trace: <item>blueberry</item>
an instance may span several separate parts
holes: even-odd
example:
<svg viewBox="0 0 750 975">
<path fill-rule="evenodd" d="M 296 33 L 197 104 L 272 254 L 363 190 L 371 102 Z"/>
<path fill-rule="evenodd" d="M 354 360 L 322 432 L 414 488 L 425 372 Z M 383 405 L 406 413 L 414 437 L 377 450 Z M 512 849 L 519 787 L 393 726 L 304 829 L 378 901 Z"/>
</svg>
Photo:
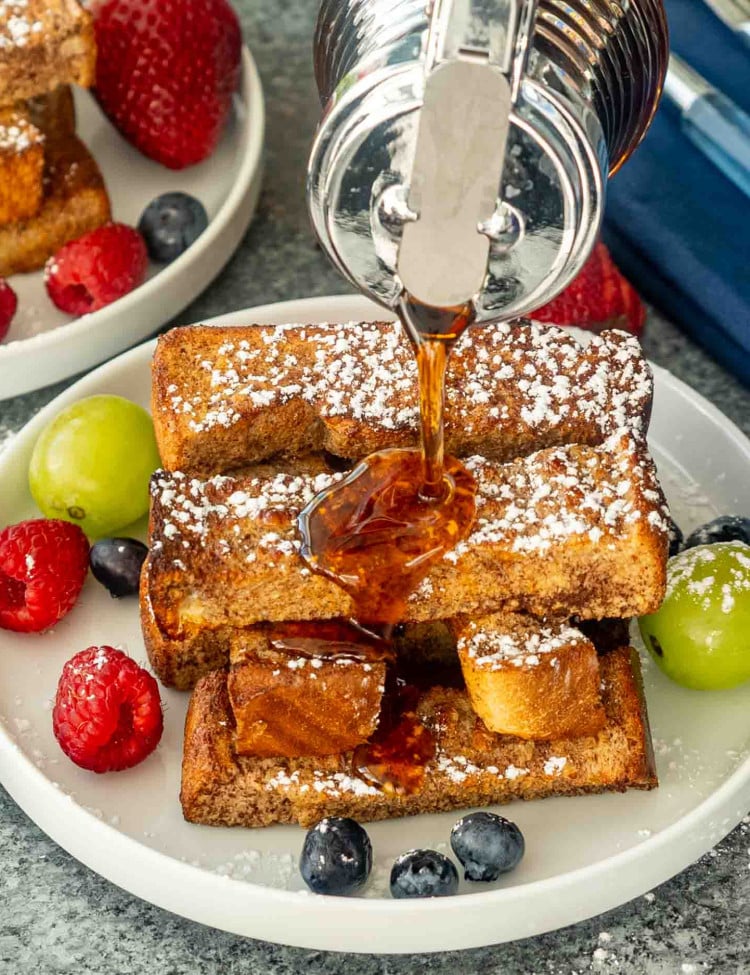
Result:
<svg viewBox="0 0 750 975">
<path fill-rule="evenodd" d="M 712 543 L 738 540 L 750 545 L 750 518 L 738 516 L 720 516 L 698 528 L 689 535 L 684 545 L 685 549 Z"/>
<path fill-rule="evenodd" d="M 95 578 L 106 587 L 113 597 L 118 598 L 138 593 L 141 569 L 148 552 L 148 547 L 138 540 L 130 538 L 105 538 L 96 542 L 91 548 L 89 558 L 91 570 Z"/>
<path fill-rule="evenodd" d="M 462 818 L 454 826 L 451 832 L 451 847 L 464 867 L 466 879 L 476 881 L 496 881 L 501 874 L 511 870 L 517 866 L 524 854 L 525 846 L 523 835 L 515 823 L 493 813 L 480 811 Z"/>
<path fill-rule="evenodd" d="M 390 887 L 392 896 L 397 899 L 448 896 L 456 894 L 458 889 L 458 873 L 453 863 L 446 856 L 431 850 L 413 850 L 401 855 L 395 862 L 391 870 Z"/>
<path fill-rule="evenodd" d="M 349 818 L 327 817 L 309 830 L 305 838 L 299 864 L 303 880 L 312 891 L 319 894 L 344 895 L 352 893 L 363 887 L 369 876 L 372 865 L 372 847 L 366 831 L 356 822 Z"/>
<path fill-rule="evenodd" d="M 682 550 L 684 542 L 684 536 L 682 531 L 674 520 L 670 518 L 669 529 L 669 543 L 668 554 L 670 558 L 676 555 Z"/>
<path fill-rule="evenodd" d="M 181 255 L 200 235 L 208 225 L 208 218 L 205 209 L 199 200 L 183 192 L 169 192 L 156 198 L 146 207 L 138 223 L 138 229 L 145 241 L 149 255 L 153 261 L 166 264 L 171 262 Z"/>
</svg>

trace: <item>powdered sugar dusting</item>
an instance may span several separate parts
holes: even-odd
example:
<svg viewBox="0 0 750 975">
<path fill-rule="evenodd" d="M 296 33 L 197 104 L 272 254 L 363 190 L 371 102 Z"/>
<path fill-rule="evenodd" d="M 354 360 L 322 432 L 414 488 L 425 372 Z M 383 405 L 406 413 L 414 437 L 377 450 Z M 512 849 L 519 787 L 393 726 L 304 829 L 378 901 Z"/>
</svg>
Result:
<svg viewBox="0 0 750 975">
<path fill-rule="evenodd" d="M 567 758 L 563 756 L 550 756 L 546 761 L 544 765 L 544 775 L 551 776 L 559 775 L 563 770 L 567 764 Z"/>
<path fill-rule="evenodd" d="M 212 538 L 212 529 L 222 526 L 217 532 L 218 554 L 225 557 L 235 556 L 239 549 L 244 560 L 252 563 L 262 551 L 288 556 L 299 550 L 300 544 L 292 528 L 297 515 L 315 496 L 343 477 L 341 473 L 325 472 L 302 474 L 266 471 L 242 479 L 218 476 L 205 480 L 190 478 L 182 472 L 157 472 L 151 480 L 151 493 L 154 509 L 161 522 L 161 544 L 156 551 L 206 544 Z M 261 526 L 261 533 L 247 534 L 250 525 Z M 278 527 L 274 522 L 274 515 L 280 516 Z"/>
<path fill-rule="evenodd" d="M 474 621 L 469 622 L 466 633 L 461 636 L 457 643 L 459 653 L 467 656 L 482 670 L 500 670 L 509 667 L 538 666 L 542 657 L 549 657 L 569 646 L 588 642 L 581 632 L 565 623 L 537 626 L 523 630 L 502 629 L 500 622 L 491 622 L 483 625 Z"/>
<path fill-rule="evenodd" d="M 485 405 L 495 420 L 520 422 L 542 436 L 548 430 L 573 428 L 583 420 L 604 434 L 623 427 L 643 432 L 643 411 L 652 394 L 652 377 L 636 338 L 623 332 L 610 331 L 596 337 L 585 348 L 564 330 L 531 323 L 524 325 L 508 325 L 474 329 L 467 344 L 458 351 L 453 368 L 458 381 L 448 385 L 448 404 L 461 413 L 468 413 L 471 406 Z"/>
<path fill-rule="evenodd" d="M 574 537 L 587 537 L 596 544 L 613 545 L 630 531 L 633 523 L 645 518 L 655 531 L 666 534 L 668 518 L 650 459 L 634 440 L 623 433 L 599 447 L 566 446 L 544 450 L 505 465 L 474 456 L 465 462 L 478 481 L 476 522 L 469 538 L 447 553 L 445 559 L 454 564 L 477 546 L 497 546 L 515 553 L 543 552 Z M 177 549 L 212 543 L 218 558 L 238 558 L 251 563 L 267 554 L 284 558 L 295 556 L 300 547 L 295 521 L 303 506 L 345 475 L 313 468 L 288 473 L 260 466 L 246 476 L 217 476 L 204 481 L 179 472 L 157 472 L 151 486 L 155 524 L 160 526 L 153 535 L 157 553 L 169 549 L 173 559 L 182 557 Z M 416 600 L 427 598 L 424 586 L 411 596 Z"/>
<path fill-rule="evenodd" d="M 627 534 L 633 524 L 644 518 L 655 531 L 665 535 L 668 530 L 668 511 L 659 488 L 652 462 L 636 441 L 624 431 L 611 436 L 601 447 L 566 446 L 539 451 L 521 460 L 500 467 L 480 456 L 468 458 L 465 463 L 477 480 L 477 517 L 470 537 L 445 555 L 445 559 L 455 564 L 475 546 L 499 543 L 518 553 L 543 552 L 572 537 L 588 538 L 595 544 L 612 544 Z"/>
<path fill-rule="evenodd" d="M 0 51 L 15 48 L 24 48 L 29 44 L 35 35 L 40 34 L 44 28 L 43 23 L 37 18 L 30 15 L 28 8 L 28 0 L 0 0 Z"/>
<path fill-rule="evenodd" d="M 174 384 L 168 390 L 168 409 L 191 416 L 188 425 L 195 432 L 204 432 L 216 426 L 229 427 L 238 422 L 249 410 L 260 411 L 298 399 L 316 407 L 322 416 L 331 417 L 346 415 L 359 420 L 377 421 L 384 429 L 397 430 L 415 426 L 417 419 L 416 401 L 412 394 L 416 381 L 416 367 L 413 354 L 396 324 L 384 328 L 368 323 L 350 323 L 344 326 L 326 324 L 313 326 L 289 324 L 254 330 L 254 342 L 244 339 L 223 342 L 212 359 L 198 358 L 195 365 L 207 378 L 207 393 L 192 380 L 189 385 L 190 393 Z M 291 336 L 305 343 L 297 355 L 288 351 Z"/>
<path fill-rule="evenodd" d="M 345 416 L 385 431 L 416 432 L 418 419 L 417 372 L 412 350 L 399 323 L 350 323 L 342 324 L 255 326 L 228 331 L 219 346 L 194 354 L 193 370 L 180 367 L 162 393 L 156 409 L 187 418 L 187 426 L 195 434 L 232 426 L 259 413 L 297 400 L 307 404 L 322 420 Z M 606 332 L 584 348 L 562 329 L 525 323 L 474 329 L 454 353 L 448 369 L 446 435 L 468 438 L 499 422 L 523 438 L 533 431 L 536 441 L 580 440 L 583 429 L 596 440 L 622 427 L 645 434 L 645 417 L 652 392 L 652 378 L 637 341 L 624 333 Z M 195 372 L 206 381 L 195 382 Z"/>
<path fill-rule="evenodd" d="M 32 146 L 43 144 L 45 136 L 20 112 L 12 110 L 10 111 L 0 112 L 0 152 L 16 155 L 24 152 Z"/>
<path fill-rule="evenodd" d="M 302 795 L 309 792 L 324 793 L 330 796 L 338 796 L 346 794 L 358 796 L 379 796 L 382 790 L 358 777 L 342 772 L 327 773 L 316 769 L 310 773 L 302 773 L 298 770 L 288 773 L 285 769 L 281 769 L 266 781 L 265 786 L 266 791 L 297 789 Z"/>
<path fill-rule="evenodd" d="M 652 531 L 667 535 L 667 515 L 650 460 L 640 445 L 625 433 L 599 447 L 565 446 L 544 450 L 505 465 L 475 455 L 466 462 L 478 483 L 476 523 L 469 537 L 444 556 L 452 565 L 480 546 L 516 553 L 544 553 L 577 537 L 600 546 L 614 546 L 632 530 L 632 525 L 645 517 Z M 197 545 L 211 550 L 211 556 L 227 563 L 267 564 L 297 572 L 303 567 L 296 527 L 297 515 L 313 498 L 345 476 L 322 469 L 322 462 L 286 472 L 260 466 L 242 477 L 217 476 L 204 481 L 181 473 L 158 472 L 152 480 L 153 522 L 152 550 L 158 557 L 170 560 L 178 570 Z M 429 598 L 430 584 L 411 594 L 413 604 Z"/>
<path fill-rule="evenodd" d="M 353 796 L 379 796 L 383 794 L 378 787 L 367 782 L 360 777 L 343 772 L 296 769 L 290 772 L 282 767 L 266 780 L 264 787 L 266 791 L 293 791 L 302 795 L 318 793 L 328 797 Z M 471 777 L 488 777 L 494 780 L 501 779 L 513 782 L 530 774 L 530 768 L 509 764 L 501 768 L 495 765 L 480 763 L 461 755 L 450 755 L 440 752 L 427 767 L 427 773 L 431 776 L 438 775 L 445 776 L 452 784 L 461 784 Z M 554 760 L 565 762 L 565 758 Z"/>
</svg>

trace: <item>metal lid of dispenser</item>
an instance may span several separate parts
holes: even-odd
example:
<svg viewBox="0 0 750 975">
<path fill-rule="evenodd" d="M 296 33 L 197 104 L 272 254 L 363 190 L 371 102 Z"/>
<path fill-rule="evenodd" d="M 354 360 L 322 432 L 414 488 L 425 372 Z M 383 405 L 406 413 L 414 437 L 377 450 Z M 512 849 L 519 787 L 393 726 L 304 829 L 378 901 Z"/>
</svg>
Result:
<svg viewBox="0 0 750 975">
<path fill-rule="evenodd" d="M 325 110 L 309 164 L 308 196 L 314 227 L 325 249 L 343 273 L 361 290 L 392 309 L 406 290 L 422 303 L 445 307 L 473 303 L 477 322 L 522 315 L 544 304 L 567 284 L 585 262 L 599 228 L 612 147 L 622 157 L 622 143 L 637 127 L 613 92 L 612 71 L 593 71 L 585 44 L 572 46 L 582 61 L 576 74 L 566 47 L 564 58 L 550 42 L 549 16 L 556 2 L 543 0 L 538 17 L 547 26 L 536 40 L 536 0 L 436 0 L 428 14 L 422 0 L 323 0 L 316 39 L 316 74 Z M 648 35 L 609 36 L 593 3 L 591 20 L 605 37 L 600 49 L 616 67 L 625 42 Z M 632 86 L 628 99 L 650 115 L 659 90 L 658 80 L 648 101 L 648 85 Z M 646 43 L 640 53 L 655 61 L 656 56 Z M 568 20 L 575 7 L 564 4 Z M 569 30 L 561 35 L 570 47 Z"/>
</svg>

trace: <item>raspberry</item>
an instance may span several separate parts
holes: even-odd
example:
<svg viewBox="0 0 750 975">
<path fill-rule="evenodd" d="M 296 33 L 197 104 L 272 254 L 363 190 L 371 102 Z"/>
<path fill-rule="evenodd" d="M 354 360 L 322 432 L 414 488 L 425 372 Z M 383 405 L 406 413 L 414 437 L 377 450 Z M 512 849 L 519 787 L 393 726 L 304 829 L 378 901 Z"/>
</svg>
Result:
<svg viewBox="0 0 750 975">
<path fill-rule="evenodd" d="M 98 51 L 95 94 L 104 112 L 130 142 L 144 154 L 173 169 L 180 169 L 204 160 L 215 149 L 231 108 L 232 97 L 239 81 L 242 41 L 239 20 L 227 0 L 96 0 L 92 5 Z"/>
<path fill-rule="evenodd" d="M 77 316 L 96 311 L 129 293 L 143 281 L 149 263 L 144 241 L 136 230 L 123 224 L 111 223 L 98 228 L 63 246 L 45 265 L 45 283 L 49 296 L 56 306 L 65 312 Z"/>
<path fill-rule="evenodd" d="M 78 766 L 98 773 L 123 770 L 137 765 L 155 749 L 161 738 L 163 730 L 163 716 L 157 683 L 149 673 L 121 651 L 108 646 L 92 646 L 78 653 L 65 664 L 59 681 L 53 713 L 53 731 L 63 751 Z"/>
<path fill-rule="evenodd" d="M 85 580 L 88 568 L 89 544 L 82 530 L 76 525 L 60 520 L 37 519 L 23 522 L 5 529 L 0 535 L 0 627 L 20 632 L 38 632 L 53 626 L 69 612 L 77 600 Z"/>
<path fill-rule="evenodd" d="M 4 280 L 0 277 L 0 340 L 1 342 L 7 333 L 17 308 L 17 297 L 11 286 Z"/>
<path fill-rule="evenodd" d="M 645 319 L 645 309 L 636 291 L 615 266 L 606 247 L 602 242 L 598 242 L 580 273 L 563 292 L 550 302 L 529 316 L 537 321 L 563 326 L 572 325 L 598 332 L 605 328 L 621 328 L 638 335 L 642 330 Z"/>
</svg>

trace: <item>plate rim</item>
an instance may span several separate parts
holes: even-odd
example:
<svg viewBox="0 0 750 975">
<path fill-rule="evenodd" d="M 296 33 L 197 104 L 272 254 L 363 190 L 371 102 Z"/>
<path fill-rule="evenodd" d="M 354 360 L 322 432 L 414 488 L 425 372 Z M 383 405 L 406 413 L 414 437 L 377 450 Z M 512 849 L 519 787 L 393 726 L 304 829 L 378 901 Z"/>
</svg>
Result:
<svg viewBox="0 0 750 975">
<path fill-rule="evenodd" d="M 372 952 L 370 943 L 358 948 L 347 936 L 344 947 L 337 947 L 332 930 L 344 918 L 359 920 L 375 914 L 381 922 L 428 919 L 470 906 L 464 897 L 403 902 L 385 898 L 316 897 L 305 892 L 283 890 L 225 876 L 179 860 L 128 835 L 68 799 L 16 744 L 8 728 L 0 721 L 0 778 L 10 795 L 38 826 L 75 858 L 130 893 L 184 917 L 238 934 L 309 948 Z M 679 872 L 723 838 L 747 813 L 741 801 L 750 800 L 750 753 L 735 770 L 696 807 L 645 841 L 591 864 L 539 880 L 469 895 L 472 915 L 486 915 L 485 928 L 490 929 L 490 914 L 513 905 L 516 909 L 533 907 L 536 896 L 566 893 L 584 877 L 589 881 L 616 870 L 620 875 L 637 865 L 627 896 L 604 897 L 571 918 L 519 931 L 499 940 L 513 940 L 576 923 L 624 903 Z M 203 324 L 250 323 L 271 315 L 295 320 L 320 321 L 330 318 L 384 318 L 384 310 L 360 296 L 350 294 L 299 299 L 246 308 L 204 320 Z M 28 448 L 33 437 L 64 402 L 88 394 L 87 387 L 105 384 L 107 371 L 146 366 L 157 340 L 151 339 L 97 367 L 50 402 L 23 427 L 0 458 L 0 479 L 13 454 Z M 653 366 L 659 382 L 671 385 L 676 393 L 724 427 L 750 462 L 750 441 L 728 417 L 691 387 L 661 367 Z M 411 931 L 401 947 L 388 945 L 388 952 L 440 951 L 498 943 L 492 936 L 455 937 L 447 930 L 435 946 L 419 942 L 419 931 Z M 224 898 L 227 889 L 248 907 L 269 905 L 275 916 L 271 929 L 267 911 L 258 913 L 254 923 L 240 925 L 210 912 L 210 901 Z M 725 815 L 707 842 L 696 826 L 720 813 Z M 166 887 L 200 893 L 193 909 Z M 672 849 L 668 874 L 654 866 L 665 851 Z M 73 807 L 73 820 L 85 822 L 85 829 L 69 830 L 65 825 Z M 303 937 L 290 933 L 295 921 L 308 931 Z M 35 792 L 42 796 L 33 813 L 28 810 Z M 172 886 L 147 878 L 172 876 Z M 684 841 L 678 850 L 673 849 L 676 836 Z M 103 840 L 94 845 L 91 830 Z"/>
<path fill-rule="evenodd" d="M 48 356 L 71 342 L 85 343 L 87 335 L 106 328 L 115 308 L 117 316 L 132 317 L 134 321 L 143 320 L 142 308 L 152 302 L 159 292 L 189 278 L 190 272 L 232 227 L 232 218 L 244 208 L 247 212 L 237 244 L 241 238 L 253 214 L 259 190 L 265 134 L 265 107 L 263 87 L 256 63 L 248 46 L 243 44 L 241 80 L 235 98 L 234 114 L 247 116 L 237 136 L 241 159 L 234 182 L 207 228 L 194 244 L 174 261 L 164 267 L 138 287 L 113 303 L 95 312 L 75 318 L 47 331 L 0 344 L 0 371 L 7 373 L 20 364 L 23 357 L 41 352 Z M 33 391 L 41 386 L 12 384 L 11 393 L 3 393 L 0 399 Z M 73 374 L 70 370 L 64 374 L 58 370 L 55 378 L 46 379 L 42 385 L 47 385 Z M 236 249 L 234 244 L 212 276 L 216 275 L 231 257 Z M 84 355 L 76 371 L 94 366 Z M 198 296 L 191 291 L 191 296 L 184 301 L 181 308 Z M 160 317 L 150 330 L 157 328 L 166 320 Z M 118 352 L 108 352 L 107 358 L 120 354 L 122 346 Z M 170 317 L 182 309 L 170 309 Z"/>
</svg>

